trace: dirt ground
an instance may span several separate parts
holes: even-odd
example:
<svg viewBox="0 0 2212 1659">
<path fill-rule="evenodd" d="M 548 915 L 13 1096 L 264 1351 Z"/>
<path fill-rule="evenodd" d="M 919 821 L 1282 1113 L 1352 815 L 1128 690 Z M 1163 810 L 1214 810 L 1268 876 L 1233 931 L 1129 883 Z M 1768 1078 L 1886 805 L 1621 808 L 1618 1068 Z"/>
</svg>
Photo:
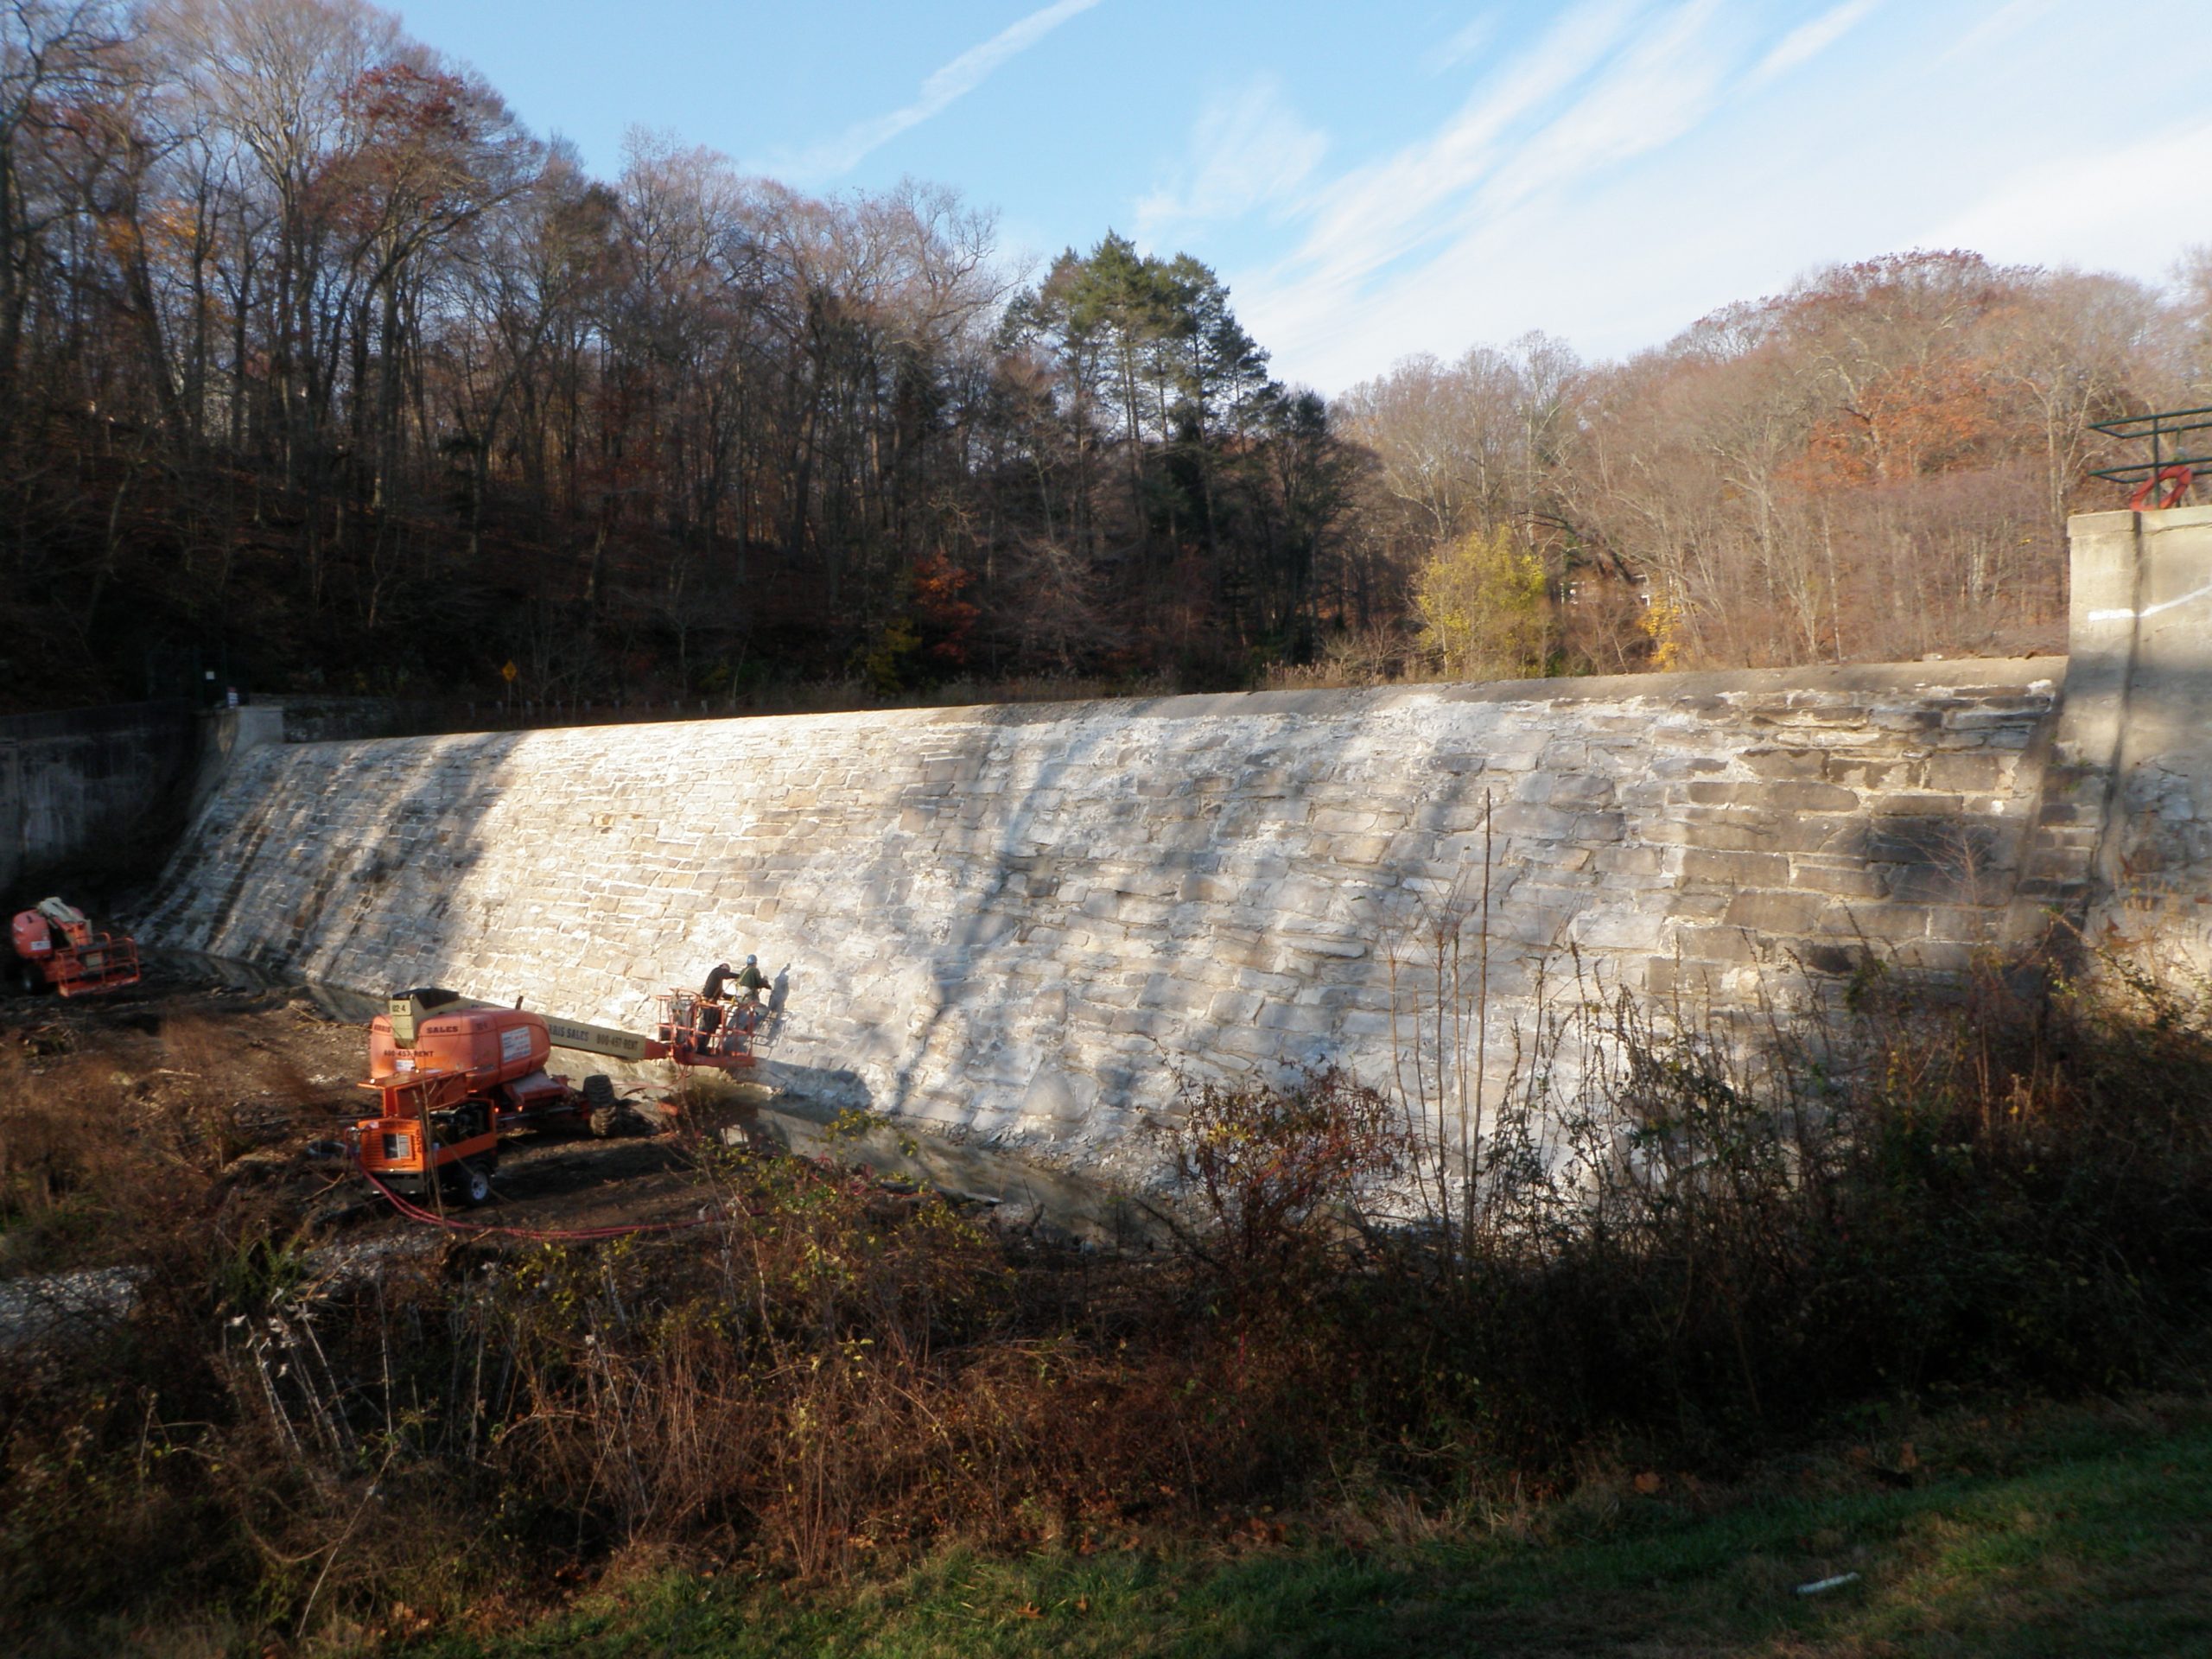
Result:
<svg viewBox="0 0 2212 1659">
<path fill-rule="evenodd" d="M 210 967 L 152 959 L 140 985 L 98 996 L 0 998 L 0 1084 L 16 1098 L 1 1105 L 54 1119 L 75 1100 L 130 1120 L 105 1126 L 161 1164 L 150 1125 L 194 1122 L 199 1156 L 166 1159 L 177 1181 L 249 1180 L 275 1188 L 317 1232 L 365 1236 L 415 1230 L 348 1164 L 342 1133 L 372 1097 L 356 1086 L 366 1072 L 366 1026 L 337 1018 L 315 996 L 298 988 L 228 984 Z M 715 1106 L 691 1101 L 687 1110 L 635 1084 L 621 1090 L 640 1110 L 628 1134 L 594 1141 L 582 1124 L 511 1135 L 502 1143 L 491 1203 L 452 1218 L 505 1228 L 561 1230 L 670 1221 L 697 1213 L 699 1192 L 684 1174 L 700 1140 L 747 1116 L 741 1090 Z M 593 1067 L 590 1058 L 556 1050 L 550 1069 L 579 1083 Z M 29 1266 L 0 1249 L 0 1271 Z M 75 1255 L 73 1265 L 99 1259 L 97 1249 Z"/>
</svg>

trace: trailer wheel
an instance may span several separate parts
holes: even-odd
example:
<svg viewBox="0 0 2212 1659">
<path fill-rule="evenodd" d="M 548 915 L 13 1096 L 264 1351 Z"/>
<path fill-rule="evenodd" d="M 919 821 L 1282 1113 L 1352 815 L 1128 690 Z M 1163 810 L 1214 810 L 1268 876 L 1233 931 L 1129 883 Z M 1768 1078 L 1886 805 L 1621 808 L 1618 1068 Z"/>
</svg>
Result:
<svg viewBox="0 0 2212 1659">
<path fill-rule="evenodd" d="M 17 962 L 17 979 L 22 994 L 29 995 L 41 995 L 48 988 L 48 982 L 43 972 L 36 963 L 29 960 L 19 958 Z"/>
<path fill-rule="evenodd" d="M 491 1187 L 487 1174 L 470 1160 L 461 1160 L 452 1166 L 451 1190 L 461 1203 L 467 1207 L 476 1207 L 488 1201 L 491 1196 Z"/>
</svg>

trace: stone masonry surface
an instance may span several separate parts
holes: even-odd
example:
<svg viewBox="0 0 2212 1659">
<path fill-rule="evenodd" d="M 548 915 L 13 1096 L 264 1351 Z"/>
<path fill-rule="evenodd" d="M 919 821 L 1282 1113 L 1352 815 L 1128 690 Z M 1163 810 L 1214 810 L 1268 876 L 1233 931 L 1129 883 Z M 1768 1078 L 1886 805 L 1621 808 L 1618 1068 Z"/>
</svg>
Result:
<svg viewBox="0 0 2212 1659">
<path fill-rule="evenodd" d="M 1440 906 L 1473 902 L 1489 853 L 1491 1020 L 1502 1028 L 1531 1015 L 1537 963 L 1575 958 L 1599 984 L 1742 1012 L 1811 976 L 1849 972 L 1865 941 L 1907 964 L 1946 972 L 2075 899 L 2063 811 L 2046 815 L 2042 791 L 2063 658 L 765 719 L 267 747 L 242 756 L 181 850 L 141 928 L 152 940 L 369 992 L 427 982 L 632 1028 L 651 1020 L 654 994 L 755 950 L 787 1007 L 774 1060 L 792 1089 L 1082 1161 L 1134 1154 L 1131 1130 L 1173 1096 L 1175 1074 L 1233 1077 L 1332 1058 L 1380 1081 L 1392 1055 L 1393 963 Z"/>
</svg>

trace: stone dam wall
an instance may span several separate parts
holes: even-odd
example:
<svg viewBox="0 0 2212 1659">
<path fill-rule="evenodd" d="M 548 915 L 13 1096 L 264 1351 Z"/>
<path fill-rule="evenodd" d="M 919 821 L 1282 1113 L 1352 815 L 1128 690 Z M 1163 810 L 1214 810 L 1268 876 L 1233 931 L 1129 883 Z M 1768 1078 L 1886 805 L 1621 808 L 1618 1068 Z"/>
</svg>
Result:
<svg viewBox="0 0 2212 1659">
<path fill-rule="evenodd" d="M 238 756 L 141 921 L 149 939 L 368 992 L 431 982 L 607 1024 L 645 1024 L 657 992 L 757 951 L 783 1008 L 775 1071 L 798 1095 L 901 1114 L 1079 1163 L 1138 1155 L 1131 1130 L 1174 1096 L 1175 1075 L 1234 1077 L 1330 1059 L 1387 1078 L 1423 931 L 1443 909 L 1476 906 L 1488 866 L 1487 957 L 1493 1053 L 1535 1016 L 1538 975 L 1573 958 L 1595 983 L 1739 1013 L 1853 965 L 1865 945 L 1932 973 L 2095 906 L 2125 733 L 2160 692 L 2121 641 L 2086 659 L 2101 672 L 2119 652 L 2122 694 L 2066 703 L 2082 658 L 1920 664 L 750 720 L 263 747 Z M 2162 878 L 2184 904 L 2196 880 L 2183 850 Z M 2150 542 L 2132 532 L 2098 556 L 2135 558 Z M 2177 737 L 2160 762 L 2194 779 Z M 2199 547 L 2212 585 L 2212 513 Z"/>
</svg>

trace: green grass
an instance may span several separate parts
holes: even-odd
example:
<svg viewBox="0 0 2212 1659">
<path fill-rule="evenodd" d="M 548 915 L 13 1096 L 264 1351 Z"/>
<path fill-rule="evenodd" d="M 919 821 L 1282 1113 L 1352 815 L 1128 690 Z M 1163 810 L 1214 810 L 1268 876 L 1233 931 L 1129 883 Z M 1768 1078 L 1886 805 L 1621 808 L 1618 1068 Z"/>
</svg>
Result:
<svg viewBox="0 0 2212 1659">
<path fill-rule="evenodd" d="M 1444 1655 L 1912 1655 L 2100 1656 L 2212 1654 L 2212 1415 L 2198 1406 L 2074 1414 L 2027 1433 L 1969 1430 L 1921 1448 L 1920 1485 L 1893 1491 L 1848 1458 L 1808 1465 L 1719 1497 L 1684 1492 L 1671 1480 L 1653 1497 L 1604 1487 L 1491 1522 L 1471 1539 L 1349 1550 L 1321 1541 L 1165 1554 L 1147 1549 L 1001 1560 L 948 1553 L 883 1584 L 807 1593 L 675 1573 L 583 1599 L 563 1616 L 488 1643 L 448 1638 L 429 1644 L 438 1659 L 678 1659 L 679 1656 L 814 1655 L 949 1659 L 988 1656 Z M 1814 1598 L 1796 1593 L 1797 1584 L 1855 1571 L 1859 1582 Z"/>
</svg>

